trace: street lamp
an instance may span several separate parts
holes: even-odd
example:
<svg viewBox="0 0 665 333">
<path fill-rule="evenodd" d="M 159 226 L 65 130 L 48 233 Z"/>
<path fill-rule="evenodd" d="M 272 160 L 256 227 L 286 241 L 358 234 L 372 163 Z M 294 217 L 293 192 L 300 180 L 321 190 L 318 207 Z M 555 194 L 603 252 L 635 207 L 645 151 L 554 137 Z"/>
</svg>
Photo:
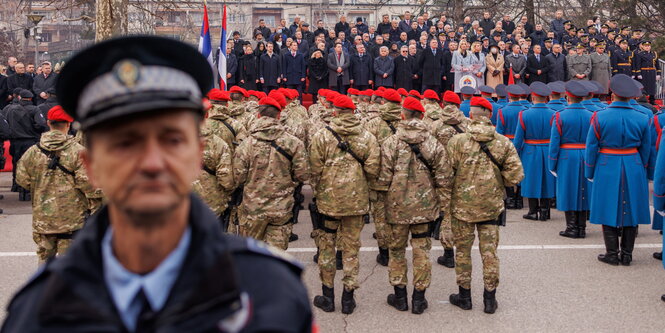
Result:
<svg viewBox="0 0 665 333">
<path fill-rule="evenodd" d="M 44 15 L 36 14 L 37 13 L 33 13 L 27 15 L 28 20 L 34 24 L 33 28 L 34 33 L 35 45 L 35 59 L 34 57 L 35 66 L 38 62 L 38 42 L 40 38 L 37 31 L 37 26 L 41 21 L 44 17 Z"/>
</svg>

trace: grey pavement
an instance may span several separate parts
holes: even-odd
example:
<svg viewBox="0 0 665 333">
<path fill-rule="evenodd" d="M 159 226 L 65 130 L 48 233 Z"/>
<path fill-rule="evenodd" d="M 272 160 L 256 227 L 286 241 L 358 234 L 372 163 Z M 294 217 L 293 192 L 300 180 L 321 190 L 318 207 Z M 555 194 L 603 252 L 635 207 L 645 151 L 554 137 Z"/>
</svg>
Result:
<svg viewBox="0 0 665 333">
<path fill-rule="evenodd" d="M 665 303 L 660 300 L 660 295 L 665 293 L 665 272 L 661 263 L 652 258 L 652 252 L 660 250 L 661 236 L 647 226 L 641 226 L 631 267 L 612 267 L 597 261 L 596 256 L 604 250 L 600 226 L 590 225 L 587 230 L 587 239 L 573 240 L 558 236 L 558 232 L 564 228 L 563 213 L 552 210 L 552 221 L 543 222 L 522 220 L 523 211 L 509 211 L 507 227 L 502 228 L 499 255 L 501 262 L 501 283 L 496 294 L 500 309 L 492 316 L 482 312 L 482 278 L 481 261 L 476 249 L 473 254 L 474 267 L 472 288 L 473 310 L 465 311 L 448 304 L 448 295 L 457 291 L 454 270 L 436 264 L 436 257 L 441 255 L 440 243 L 434 239 L 432 283 L 426 294 L 430 308 L 422 315 L 400 312 L 387 305 L 386 296 L 393 291 L 388 281 L 387 268 L 376 264 L 376 241 L 372 239 L 373 225 L 366 225 L 362 233 L 362 241 L 360 277 L 361 287 L 356 293 L 358 307 L 352 315 L 342 315 L 340 301 L 342 287 L 340 270 L 336 278 L 336 313 L 325 313 L 316 309 L 315 316 L 322 332 L 476 332 L 481 331 L 504 332 L 615 332 L 631 330 L 635 332 L 662 332 Z M 8 174 L 0 174 L 0 193 L 6 196 L 0 203 L 5 212 L 0 217 L 0 306 L 5 308 L 12 295 L 33 273 L 37 267 L 30 227 L 31 219 L 29 203 L 17 202 L 17 195 L 9 192 Z M 290 253 L 305 265 L 304 279 L 310 291 L 310 298 L 321 292 L 318 270 L 311 258 L 315 252 L 313 240 L 309 236 L 311 226 L 308 211 L 302 211 L 299 222 L 294 229 L 301 239 L 290 244 Z M 305 194 L 309 201 L 311 191 L 306 187 Z M 0 322 L 5 317 L 5 311 L 0 311 Z M 409 298 L 413 288 L 409 285 Z"/>
</svg>

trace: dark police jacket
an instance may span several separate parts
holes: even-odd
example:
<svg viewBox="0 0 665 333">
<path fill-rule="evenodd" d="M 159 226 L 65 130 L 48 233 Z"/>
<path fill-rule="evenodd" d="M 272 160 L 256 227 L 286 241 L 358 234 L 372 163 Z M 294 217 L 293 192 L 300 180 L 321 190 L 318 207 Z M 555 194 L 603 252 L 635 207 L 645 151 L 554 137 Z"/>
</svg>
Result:
<svg viewBox="0 0 665 333">
<path fill-rule="evenodd" d="M 279 86 L 279 83 L 277 83 L 277 79 L 281 77 L 282 73 L 281 66 L 281 59 L 279 54 L 273 52 L 272 56 L 269 56 L 268 53 L 261 55 L 259 63 L 259 78 L 263 78 L 265 81 L 264 86 Z"/>
<path fill-rule="evenodd" d="M 35 121 L 35 117 L 39 111 L 32 103 L 32 101 L 26 100 L 22 100 L 17 103 L 13 103 L 6 107 L 5 114 L 6 119 L 9 125 L 10 131 L 10 140 L 25 140 L 29 139 L 37 141 L 39 139 L 41 131 L 39 125 Z"/>
<path fill-rule="evenodd" d="M 371 56 L 370 56 L 366 51 L 361 59 L 358 53 L 351 55 L 351 61 L 350 65 L 351 73 L 351 77 L 354 81 L 354 85 L 357 86 L 369 85 L 368 81 L 373 79 L 373 60 Z"/>
<path fill-rule="evenodd" d="M 556 57 L 554 53 L 550 53 L 545 57 L 548 66 L 547 71 L 547 82 L 562 81 L 567 81 L 567 67 L 566 56 L 561 53 Z"/>
<path fill-rule="evenodd" d="M 254 332 L 310 332 L 312 328 L 312 314 L 306 289 L 300 279 L 301 267 L 278 255 L 274 255 L 261 243 L 251 240 L 222 234 L 217 218 L 203 202 L 192 195 L 192 200 L 189 217 L 192 234 L 191 244 L 179 275 L 162 310 L 156 313 L 153 332 L 210 332 L 225 331 Z M 105 206 L 99 213 L 89 219 L 66 255 L 50 262 L 16 294 L 10 304 L 2 332 L 126 332 L 105 283 L 102 268 L 101 242 L 109 223 L 108 210 Z M 241 329 L 227 329 L 235 324 Z"/>
</svg>

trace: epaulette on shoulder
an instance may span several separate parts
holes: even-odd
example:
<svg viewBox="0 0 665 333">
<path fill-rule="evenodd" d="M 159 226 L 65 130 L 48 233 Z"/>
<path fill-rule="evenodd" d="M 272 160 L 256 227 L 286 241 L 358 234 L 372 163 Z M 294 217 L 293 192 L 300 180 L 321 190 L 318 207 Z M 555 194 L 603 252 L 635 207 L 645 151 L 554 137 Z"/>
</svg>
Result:
<svg viewBox="0 0 665 333">
<path fill-rule="evenodd" d="M 299 261 L 289 254 L 281 250 L 260 241 L 258 241 L 252 238 L 232 237 L 228 237 L 228 242 L 229 250 L 233 253 L 248 253 L 265 256 L 276 259 L 283 263 L 287 264 L 287 266 L 297 274 L 300 275 L 304 269 L 304 267 Z"/>
</svg>

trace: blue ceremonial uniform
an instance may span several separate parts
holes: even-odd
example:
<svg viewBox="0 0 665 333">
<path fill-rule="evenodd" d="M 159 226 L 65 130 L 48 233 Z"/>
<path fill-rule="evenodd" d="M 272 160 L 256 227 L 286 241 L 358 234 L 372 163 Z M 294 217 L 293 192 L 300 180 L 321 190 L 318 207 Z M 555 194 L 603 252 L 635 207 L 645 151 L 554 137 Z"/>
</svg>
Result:
<svg viewBox="0 0 665 333">
<path fill-rule="evenodd" d="M 658 152 L 655 169 L 656 171 L 653 184 L 654 192 L 653 200 L 654 204 L 654 210 L 665 211 L 665 149 L 659 149 Z M 661 148 L 665 144 L 663 139 L 665 136 L 661 136 L 661 139 L 659 145 Z M 662 229 L 662 217 L 658 213 L 654 213 L 661 218 L 661 231 Z M 654 223 L 655 225 L 655 218 Z"/>
<path fill-rule="evenodd" d="M 486 100 L 489 101 L 492 106 L 492 109 L 491 122 L 495 127 L 497 124 L 497 120 L 498 112 L 499 108 L 500 108 L 498 104 L 491 99 L 492 98 L 485 97 Z"/>
<path fill-rule="evenodd" d="M 585 108 L 592 113 L 595 112 L 602 110 L 594 103 L 590 100 L 585 100 L 580 103 L 584 108 Z"/>
<path fill-rule="evenodd" d="M 589 199 L 591 184 L 584 176 L 584 146 L 590 125 L 591 114 L 579 103 L 575 103 L 568 106 L 562 111 L 555 114 L 555 119 L 551 131 L 549 150 L 549 170 L 557 173 L 556 181 L 557 209 L 563 211 L 589 211 Z"/>
<path fill-rule="evenodd" d="M 515 137 L 515 132 L 518 122 L 518 116 L 521 111 L 525 109 L 518 101 L 513 102 L 509 102 L 506 106 L 502 108 L 497 112 L 497 116 L 498 120 L 497 122 L 496 129 L 497 133 L 501 134 L 513 141 Z"/>
<path fill-rule="evenodd" d="M 520 100 L 519 103 L 523 105 L 523 106 L 525 106 L 523 107 L 528 109 L 528 108 L 532 107 L 532 103 L 527 100 Z"/>
<path fill-rule="evenodd" d="M 520 112 L 518 117 L 519 121 L 515 131 L 515 136 L 514 143 L 522 161 L 525 173 L 525 177 L 522 183 L 522 196 L 529 198 L 553 198 L 555 195 L 555 180 L 552 174 L 547 169 L 548 152 L 551 129 L 551 124 L 555 111 L 551 109 L 544 103 L 539 103 L 526 110 Z"/>
<path fill-rule="evenodd" d="M 598 112 L 594 114 L 586 141 L 586 161 L 585 176 L 594 182 L 591 194 L 591 223 L 604 225 L 612 227 L 633 227 L 639 224 L 649 224 L 649 214 L 648 185 L 646 171 L 651 142 L 648 117 L 633 109 L 628 102 L 615 101 L 606 110 L 611 112 Z"/>
<path fill-rule="evenodd" d="M 600 99 L 596 97 L 595 97 L 590 100 L 594 105 L 595 105 L 601 110 L 605 109 L 608 105 L 600 101 Z"/>
<path fill-rule="evenodd" d="M 466 100 L 464 100 L 460 105 L 460 111 L 462 111 L 467 118 L 469 117 L 470 109 L 470 99 Z"/>
<path fill-rule="evenodd" d="M 547 106 L 556 112 L 559 112 L 566 108 L 566 107 L 568 104 L 560 99 L 551 99 L 547 104 Z"/>
<path fill-rule="evenodd" d="M 650 157 L 650 161 L 648 167 L 648 175 L 649 179 L 654 180 L 654 192 L 656 192 L 656 175 L 663 177 L 663 169 L 660 169 L 658 175 L 656 171 L 658 155 L 664 155 L 659 152 L 663 146 L 662 137 L 663 125 L 665 125 L 665 113 L 662 109 L 658 114 L 655 115 L 651 124 L 652 143 Z M 663 217 L 655 211 L 657 210 L 654 199 L 654 210 L 652 226 L 652 230 L 663 230 Z M 660 140 L 660 144 L 656 144 L 659 142 Z"/>
</svg>

